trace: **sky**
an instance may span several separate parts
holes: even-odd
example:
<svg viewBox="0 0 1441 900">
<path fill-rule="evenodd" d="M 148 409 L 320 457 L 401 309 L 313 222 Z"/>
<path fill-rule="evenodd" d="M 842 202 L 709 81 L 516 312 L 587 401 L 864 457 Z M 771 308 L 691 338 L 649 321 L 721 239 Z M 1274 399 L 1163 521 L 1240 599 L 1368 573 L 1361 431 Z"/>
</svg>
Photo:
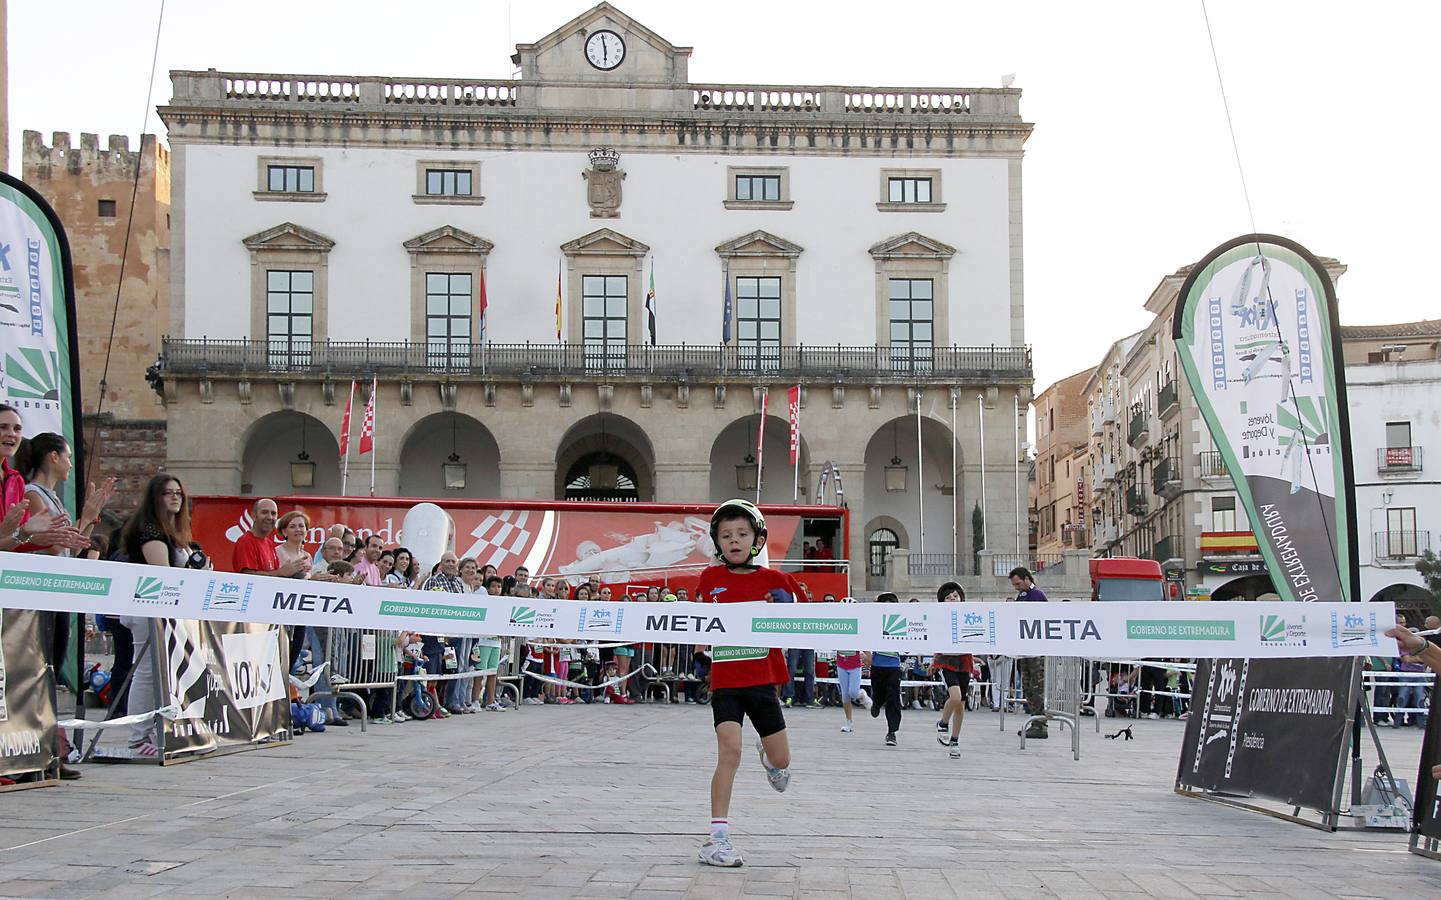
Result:
<svg viewBox="0 0 1441 900">
<path fill-rule="evenodd" d="M 1281 234 L 1350 267 L 1338 289 L 1342 323 L 1365 324 L 1441 317 L 1441 291 L 1417 278 L 1416 266 L 1437 251 L 1441 189 L 1436 34 L 1441 33 L 1441 3 L 1212 0 L 1206 5 L 1252 205 L 1247 209 L 1200 0 L 1084 3 L 1011 0 L 871 3 L 732 0 L 719 4 L 648 0 L 619 0 L 615 5 L 677 45 L 694 47 L 689 76 L 696 82 L 896 86 L 995 87 L 1013 73 L 1024 119 L 1035 124 L 1024 161 L 1026 341 L 1033 346 L 1037 389 L 1099 362 L 1112 341 L 1147 324 L 1143 303 L 1161 278 L 1235 236 L 1256 230 Z M 22 131 L 122 134 L 164 130 L 153 108 L 169 99 L 169 69 L 482 78 L 510 78 L 514 43 L 535 41 L 591 6 L 584 0 L 480 0 L 414 3 L 167 0 L 151 104 L 144 103 L 160 0 L 9 0 L 10 147 L 18 167 Z"/>
</svg>

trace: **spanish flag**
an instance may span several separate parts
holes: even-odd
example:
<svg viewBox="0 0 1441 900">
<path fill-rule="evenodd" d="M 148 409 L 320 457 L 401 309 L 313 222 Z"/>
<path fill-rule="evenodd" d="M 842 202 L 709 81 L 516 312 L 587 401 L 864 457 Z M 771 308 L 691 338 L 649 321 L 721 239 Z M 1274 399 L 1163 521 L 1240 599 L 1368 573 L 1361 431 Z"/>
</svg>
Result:
<svg viewBox="0 0 1441 900">
<path fill-rule="evenodd" d="M 557 343 L 562 342 L 562 265 L 558 263 L 557 284 L 557 289 L 555 307 L 555 317 L 556 337 Z"/>
</svg>

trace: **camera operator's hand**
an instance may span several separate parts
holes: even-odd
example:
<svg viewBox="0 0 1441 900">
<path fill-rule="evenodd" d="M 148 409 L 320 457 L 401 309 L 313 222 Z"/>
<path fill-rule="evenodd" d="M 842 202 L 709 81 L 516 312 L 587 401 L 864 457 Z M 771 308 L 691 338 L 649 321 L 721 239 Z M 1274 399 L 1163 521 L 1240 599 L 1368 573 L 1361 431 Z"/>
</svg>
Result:
<svg viewBox="0 0 1441 900">
<path fill-rule="evenodd" d="M 1425 649 L 1428 642 L 1421 636 L 1404 626 L 1397 625 L 1385 632 L 1385 636 L 1396 639 L 1401 648 L 1409 655 L 1414 655 Z"/>
</svg>

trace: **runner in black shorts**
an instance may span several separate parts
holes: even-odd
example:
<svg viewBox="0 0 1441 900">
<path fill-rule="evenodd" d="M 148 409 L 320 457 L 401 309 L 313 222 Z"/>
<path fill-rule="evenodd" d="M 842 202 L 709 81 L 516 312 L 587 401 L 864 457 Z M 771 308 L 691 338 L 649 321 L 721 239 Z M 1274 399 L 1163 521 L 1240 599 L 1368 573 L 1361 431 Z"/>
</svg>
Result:
<svg viewBox="0 0 1441 900">
<path fill-rule="evenodd" d="M 951 758 L 960 758 L 961 754 L 958 744 L 958 737 L 965 711 L 965 699 L 969 693 L 973 660 L 971 654 L 935 654 L 929 670 L 932 675 L 939 672 L 947 689 L 947 698 L 944 705 L 941 718 L 937 723 L 938 741 L 943 747 L 947 747 Z M 947 582 L 938 589 L 938 602 L 964 602 L 964 592 L 960 585 L 954 582 Z"/>
<path fill-rule="evenodd" d="M 781 707 L 773 685 L 756 685 L 750 687 L 722 689 L 713 693 L 711 704 L 714 724 L 718 726 L 724 722 L 742 723 L 747 717 L 759 736 L 764 738 L 782 731 L 786 728 Z"/>
</svg>

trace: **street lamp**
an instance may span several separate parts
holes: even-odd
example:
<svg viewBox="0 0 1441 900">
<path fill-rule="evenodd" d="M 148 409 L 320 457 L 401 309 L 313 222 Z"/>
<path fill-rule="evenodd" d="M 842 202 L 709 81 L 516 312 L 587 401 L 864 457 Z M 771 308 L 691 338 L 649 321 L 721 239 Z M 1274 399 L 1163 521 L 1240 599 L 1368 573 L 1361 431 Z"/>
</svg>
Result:
<svg viewBox="0 0 1441 900">
<path fill-rule="evenodd" d="M 897 426 L 893 422 L 893 456 L 889 464 L 884 467 L 884 478 L 885 490 L 890 493 L 905 492 L 906 487 L 908 467 L 903 464 L 898 454 Z"/>
<path fill-rule="evenodd" d="M 442 464 L 444 486 L 446 490 L 462 490 L 466 487 L 467 473 L 467 465 L 461 462 L 456 449 L 456 440 L 457 416 L 452 414 L 452 452 Z"/>
<path fill-rule="evenodd" d="M 306 421 L 302 415 L 302 448 L 296 460 L 290 463 L 291 479 L 292 487 L 309 489 L 314 487 L 316 464 L 310 459 L 306 446 Z"/>
<path fill-rule="evenodd" d="M 758 468 L 755 457 L 748 452 L 743 463 L 736 465 L 736 478 L 738 491 L 744 494 L 755 491 L 757 486 Z"/>
</svg>

